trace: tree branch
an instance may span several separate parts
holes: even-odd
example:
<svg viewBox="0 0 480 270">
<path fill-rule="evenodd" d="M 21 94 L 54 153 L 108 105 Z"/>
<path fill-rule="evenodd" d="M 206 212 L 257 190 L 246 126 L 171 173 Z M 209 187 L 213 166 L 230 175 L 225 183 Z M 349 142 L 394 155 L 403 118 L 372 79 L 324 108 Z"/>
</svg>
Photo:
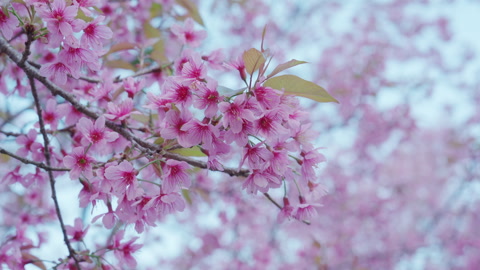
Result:
<svg viewBox="0 0 480 270">
<path fill-rule="evenodd" d="M 19 156 L 2 148 L 0 148 L 0 153 L 3 154 L 7 155 L 25 164 L 30 164 L 43 169 L 47 171 L 70 171 L 70 169 L 66 168 L 51 167 L 46 165 L 45 164 L 33 161 Z"/>
<path fill-rule="evenodd" d="M 39 119 L 40 130 L 44 141 L 44 153 L 46 161 L 46 165 L 51 168 L 51 156 L 49 146 L 49 139 L 47 133 L 45 129 L 45 124 L 43 120 L 42 113 L 42 109 L 40 105 L 40 101 L 35 84 L 35 79 L 29 74 L 27 74 L 31 88 L 34 99 L 38 117 Z M 78 260 L 75 255 L 75 251 L 72 247 L 68 238 L 65 226 L 60 209 L 59 203 L 56 195 L 55 180 L 53 175 L 52 170 L 47 170 L 50 182 L 51 191 L 52 195 L 51 195 L 54 202 L 56 212 L 61 228 L 63 235 L 64 241 L 66 245 L 69 252 L 69 257 L 73 259 L 75 263 L 76 269 L 81 269 Z"/>
<path fill-rule="evenodd" d="M 37 69 L 30 64 L 29 61 L 21 62 L 22 55 L 12 48 L 4 38 L 0 36 L 0 50 L 3 50 L 9 57 L 15 63 L 29 76 L 34 78 L 44 85 L 54 96 L 60 96 L 70 103 L 76 109 L 81 112 L 86 116 L 95 120 L 100 116 L 81 104 L 73 94 L 67 92 L 48 79 L 40 75 Z M 135 142 L 145 153 L 153 155 L 162 153 L 163 151 L 162 147 L 158 145 L 145 141 L 145 139 L 136 137 L 127 129 L 111 121 L 106 120 L 105 124 L 108 128 L 118 133 L 126 139 Z M 186 162 L 193 166 L 201 168 L 208 169 L 207 163 L 197 160 L 171 153 L 164 153 L 164 157 Z M 232 176 L 238 176 L 243 177 L 248 176 L 248 170 L 237 170 L 229 168 L 226 168 L 222 171 Z"/>
</svg>

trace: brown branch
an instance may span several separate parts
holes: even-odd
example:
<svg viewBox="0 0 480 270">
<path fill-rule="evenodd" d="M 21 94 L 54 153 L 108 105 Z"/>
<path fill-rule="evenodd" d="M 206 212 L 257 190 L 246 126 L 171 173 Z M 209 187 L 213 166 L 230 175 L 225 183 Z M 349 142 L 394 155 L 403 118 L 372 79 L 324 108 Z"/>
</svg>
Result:
<svg viewBox="0 0 480 270">
<path fill-rule="evenodd" d="M 81 112 L 86 116 L 92 119 L 97 119 L 99 115 L 81 104 L 73 94 L 67 92 L 48 79 L 40 75 L 37 68 L 33 67 L 29 61 L 22 63 L 21 60 L 21 55 L 6 42 L 4 38 L 0 36 L 0 50 L 4 50 L 11 60 L 17 64 L 27 75 L 32 77 L 41 83 L 55 96 L 60 96 L 70 103 L 74 108 Z M 134 142 L 147 154 L 155 155 L 160 154 L 164 151 L 161 146 L 148 142 L 142 138 L 138 138 L 127 129 L 111 121 L 106 120 L 105 124 L 108 128 L 116 132 L 128 140 Z M 165 153 L 164 157 L 186 162 L 193 166 L 201 168 L 208 169 L 207 165 L 205 162 L 178 155 L 170 153 Z M 232 176 L 238 176 L 243 177 L 248 176 L 248 170 L 242 170 L 239 171 L 231 168 L 225 168 L 223 172 Z"/>
<path fill-rule="evenodd" d="M 225 168 L 222 170 L 215 169 L 213 168 L 209 168 L 206 163 L 198 160 L 193 159 L 180 155 L 168 152 L 167 152 L 163 154 L 164 157 L 180 161 L 184 161 L 189 164 L 195 167 L 206 169 L 208 169 L 212 171 L 217 171 L 225 173 L 231 176 L 246 177 L 250 174 L 249 170 L 244 169 L 240 170 L 238 170 L 231 168 Z"/>
<path fill-rule="evenodd" d="M 26 61 L 31 53 L 31 52 L 30 48 L 33 41 L 33 33 L 35 29 L 33 25 L 29 24 L 28 23 L 25 27 L 25 31 L 27 35 L 27 40 L 25 43 L 25 50 L 20 61 L 22 64 Z"/>
<path fill-rule="evenodd" d="M 263 193 L 264 196 L 272 203 L 278 208 L 281 210 L 283 207 L 279 204 L 267 193 Z M 302 220 L 302 222 L 308 225 L 311 225 L 310 221 L 304 220 Z"/>
<path fill-rule="evenodd" d="M 56 212 L 61 228 L 63 235 L 64 241 L 67 247 L 69 253 L 69 257 L 73 259 L 75 263 L 76 268 L 80 270 L 80 265 L 78 260 L 75 255 L 75 251 L 72 247 L 67 234 L 64 222 L 62 216 L 57 196 L 56 195 L 55 179 L 53 175 L 52 170 L 47 170 L 50 182 L 51 192 L 51 196 L 54 202 Z M 42 113 L 42 109 L 40 105 L 40 100 L 37 91 L 34 78 L 31 74 L 27 74 L 31 88 L 34 99 L 38 117 L 39 119 L 40 130 L 44 141 L 44 153 L 46 161 L 46 165 L 51 168 L 51 155 L 49 147 L 49 139 L 47 133 L 45 129 L 45 124 L 43 120 Z M 25 60 L 21 63 L 24 64 Z"/>
<path fill-rule="evenodd" d="M 47 171 L 70 171 L 70 169 L 66 168 L 52 167 L 45 165 L 45 164 L 33 161 L 19 156 L 2 148 L 0 148 L 0 153 L 3 154 L 7 155 L 25 164 L 30 164 L 43 169 Z"/>
<path fill-rule="evenodd" d="M 122 78 L 118 77 L 112 81 L 114 82 L 112 83 L 119 83 L 130 77 L 134 78 L 149 74 L 155 72 L 160 71 L 174 64 L 170 63 L 162 66 L 155 66 L 144 69 L 133 74 Z M 102 83 L 103 81 L 93 78 L 84 76 L 80 76 L 79 79 L 87 82 L 94 83 Z M 40 69 L 41 65 L 37 63 L 32 61 L 28 61 L 29 64 L 37 69 Z"/>
<path fill-rule="evenodd" d="M 1 130 L 0 129 L 0 133 L 1 133 L 7 136 L 17 137 L 25 134 L 22 133 L 10 132 L 9 132 Z"/>
</svg>

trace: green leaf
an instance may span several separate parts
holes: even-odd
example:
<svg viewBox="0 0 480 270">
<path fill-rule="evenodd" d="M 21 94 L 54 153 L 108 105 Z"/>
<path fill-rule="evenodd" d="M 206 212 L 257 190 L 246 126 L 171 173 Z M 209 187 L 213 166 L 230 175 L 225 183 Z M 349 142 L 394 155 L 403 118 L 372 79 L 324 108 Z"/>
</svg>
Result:
<svg viewBox="0 0 480 270">
<path fill-rule="evenodd" d="M 5 154 L 0 154 L 0 163 L 6 163 L 10 160 L 10 156 L 9 156 Z"/>
<path fill-rule="evenodd" d="M 254 47 L 243 53 L 243 58 L 245 65 L 246 70 L 250 75 L 252 74 L 262 66 L 266 61 L 266 60 L 262 53 L 256 49 Z"/>
<path fill-rule="evenodd" d="M 204 26 L 204 24 L 203 20 L 200 15 L 197 6 L 192 1 L 188 0 L 177 0 L 177 3 L 185 8 L 188 12 L 191 18 L 201 25 Z"/>
<path fill-rule="evenodd" d="M 131 117 L 132 118 L 135 120 L 145 124 L 148 124 L 150 119 L 150 116 L 149 115 L 139 114 L 132 114 Z M 157 115 L 153 115 L 154 118 Z"/>
<path fill-rule="evenodd" d="M 200 147 L 196 146 L 189 148 L 180 148 L 169 151 L 169 152 L 178 154 L 184 156 L 202 157 L 207 156 L 201 151 Z"/>
<path fill-rule="evenodd" d="M 291 60 L 285 63 L 279 65 L 266 77 L 269 78 L 270 78 L 279 73 L 287 69 L 301 64 L 307 63 L 309 63 L 305 61 L 301 61 L 294 59 Z"/>
<path fill-rule="evenodd" d="M 132 43 L 126 42 L 120 42 L 122 43 L 118 43 L 112 46 L 107 54 L 107 55 L 118 51 L 133 49 L 137 46 L 136 45 Z"/>
<path fill-rule="evenodd" d="M 145 37 L 150 39 L 155 38 L 159 38 L 161 35 L 159 30 L 155 28 L 154 28 L 148 21 L 143 24 L 143 29 Z"/>
<path fill-rule="evenodd" d="M 184 198 L 189 205 L 192 205 L 192 201 L 189 190 L 185 189 L 181 189 L 183 190 L 181 191 Z"/>
<path fill-rule="evenodd" d="M 275 89 L 282 90 L 283 88 L 285 94 L 299 96 L 304 97 L 320 102 L 334 102 L 339 103 L 336 99 L 331 96 L 325 89 L 318 85 L 312 82 L 303 79 L 297 76 L 293 75 L 281 75 L 283 76 L 274 77 L 265 81 L 264 86 L 270 87 Z"/>
<path fill-rule="evenodd" d="M 231 97 L 235 95 L 241 94 L 243 92 L 248 88 L 246 87 L 240 89 L 236 89 L 236 90 L 223 86 L 219 85 L 218 87 L 217 85 L 217 91 L 219 94 L 227 97 Z"/>
<path fill-rule="evenodd" d="M 161 65 L 168 62 L 168 58 L 165 55 L 165 49 L 164 42 L 163 40 L 159 40 L 153 45 L 153 49 L 150 55 L 150 57 L 154 60 L 160 65 Z"/>
<path fill-rule="evenodd" d="M 150 10 L 149 9 L 150 15 L 150 19 L 151 19 L 159 15 L 163 12 L 163 6 L 161 4 L 157 3 L 152 3 Z"/>
<path fill-rule="evenodd" d="M 163 144 L 165 140 L 163 139 L 165 138 L 159 137 L 156 139 L 155 138 L 154 144 L 159 145 Z"/>
<path fill-rule="evenodd" d="M 76 17 L 77 19 L 81 19 L 85 21 L 85 22 L 89 22 L 93 21 L 94 18 L 86 16 L 82 9 L 78 9 L 77 15 Z"/>
<path fill-rule="evenodd" d="M 126 69 L 134 71 L 136 71 L 136 70 L 135 66 L 128 62 L 121 60 L 114 60 L 105 62 L 106 67 L 117 68 Z"/>
</svg>

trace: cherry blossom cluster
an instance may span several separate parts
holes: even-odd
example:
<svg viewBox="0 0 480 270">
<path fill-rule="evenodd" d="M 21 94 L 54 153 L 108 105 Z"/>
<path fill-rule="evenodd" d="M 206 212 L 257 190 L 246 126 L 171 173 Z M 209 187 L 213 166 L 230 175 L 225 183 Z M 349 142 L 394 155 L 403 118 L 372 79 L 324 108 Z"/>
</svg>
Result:
<svg viewBox="0 0 480 270">
<path fill-rule="evenodd" d="M 30 263 L 43 269 L 44 263 L 29 251 L 41 246 L 34 246 L 24 232 L 28 227 L 57 219 L 60 225 L 69 254 L 54 263 L 56 269 L 79 269 L 110 268 L 104 259 L 112 253 L 120 265 L 137 266 L 133 255 L 141 246 L 135 237 L 125 241 L 125 227 L 133 225 L 137 233 L 142 233 L 149 227 L 154 227 L 169 214 L 183 211 L 200 182 L 193 176 L 199 173 L 196 169 L 219 172 L 223 177 L 220 181 L 224 183 L 241 180 L 243 185 L 235 192 L 260 193 L 279 208 L 278 221 L 293 219 L 309 223 L 317 213 L 318 201 L 310 200 L 303 193 L 314 191 L 318 184 L 315 168 L 326 159 L 311 142 L 314 138 L 308 112 L 301 107 L 295 92 L 321 102 L 336 101 L 321 87 L 294 76 L 294 82 L 303 84 L 294 89 L 283 85 L 287 77 L 275 76 L 280 72 L 304 62 L 292 60 L 273 68 L 268 66 L 273 58 L 265 48 L 246 50 L 227 61 L 219 49 L 206 55 L 199 49 L 208 34 L 199 27 L 203 23 L 193 2 L 145 1 L 135 4 L 102 1 L 28 0 L 3 4 L 0 13 L 0 47 L 3 71 L 0 86 L 15 85 L 1 88 L 2 96 L 30 99 L 37 118 L 34 124 L 12 132 L 2 132 L 6 138 L 15 137 L 15 150 L 1 147 L 1 153 L 9 157 L 14 167 L 2 176 L 3 183 L 9 186 L 19 183 L 24 189 L 22 196 L 28 197 L 32 185 L 40 187 L 35 197 L 43 197 L 49 186 L 54 205 L 45 206 L 43 200 L 32 198 L 32 208 L 28 208 L 23 219 L 11 218 L 26 226 L 16 230 L 16 234 L 1 244 L 0 263 L 17 270 Z M 73 226 L 65 224 L 60 210 L 62 203 L 56 196 L 55 184 L 67 177 L 80 188 L 78 199 L 81 208 L 96 207 L 100 204 L 107 209 L 93 218 L 92 224 L 101 219 L 102 225 L 113 233 L 96 251 L 71 246 L 75 242 L 83 242 L 89 233 L 90 222 L 76 218 Z M 213 74 L 232 73 L 244 87 L 235 90 L 223 87 Z M 267 193 L 273 188 L 284 194 L 281 205 Z M 154 21 L 168 16 L 174 19 L 174 23 L 153 25 Z M 130 24 L 116 9 L 133 11 L 127 18 L 136 19 Z M 174 15 L 178 9 L 187 10 L 186 20 Z M 117 72 L 121 69 L 131 70 L 127 75 Z M 45 213 L 37 211 L 33 208 L 48 209 Z"/>
</svg>

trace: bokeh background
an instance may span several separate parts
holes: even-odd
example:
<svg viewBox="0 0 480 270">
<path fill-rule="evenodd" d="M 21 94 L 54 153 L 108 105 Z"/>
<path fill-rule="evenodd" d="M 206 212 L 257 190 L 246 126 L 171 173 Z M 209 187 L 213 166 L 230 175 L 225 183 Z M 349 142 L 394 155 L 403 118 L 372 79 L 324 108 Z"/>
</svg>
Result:
<svg viewBox="0 0 480 270">
<path fill-rule="evenodd" d="M 195 191 L 190 194 L 190 204 L 183 213 L 172 215 L 140 236 L 139 242 L 146 246 L 136 256 L 140 269 L 410 269 L 480 269 L 480 263 L 479 160 L 480 125 L 479 52 L 480 2 L 472 0 L 356 0 L 342 1 L 207 0 L 197 2 L 208 36 L 199 50 L 206 53 L 221 48 L 226 60 L 232 60 L 247 49 L 260 46 L 263 28 L 267 25 L 264 43 L 274 54 L 272 66 L 294 58 L 310 62 L 288 71 L 322 85 L 340 103 L 316 103 L 302 98 L 314 123 L 311 128 L 314 134 L 311 138 L 328 160 L 318 168 L 318 188 L 313 192 L 306 191 L 308 200 L 322 205 L 317 208 L 318 215 L 308 225 L 292 220 L 281 224 L 277 222 L 278 209 L 261 195 L 253 196 L 241 190 L 241 180 L 210 172 L 192 174 L 196 184 Z M 106 211 L 100 204 L 96 208 L 79 209 L 77 201 L 70 199 L 77 196 L 80 188 L 69 181 L 58 181 L 59 195 L 68 225 L 79 215 L 87 220 Z M 53 244 L 37 252 L 39 256 L 57 260 L 65 250 L 62 246 L 62 236 L 54 225 L 41 228 Z M 14 114 L 30 104 L 25 100 L 0 96 L 0 107 Z M 89 237 L 85 241 L 109 237 L 98 221 L 91 226 Z M 221 72 L 215 78 L 233 90 L 241 87 L 232 75 Z M 33 125 L 34 111 L 23 115 L 15 124 L 19 126 Z M 270 194 L 280 202 L 281 191 Z M 126 228 L 129 235 L 137 235 L 132 228 Z M 130 1 L 130 6 L 141 5 L 136 1 Z M 3 131 L 15 128 L 8 124 Z"/>
</svg>

